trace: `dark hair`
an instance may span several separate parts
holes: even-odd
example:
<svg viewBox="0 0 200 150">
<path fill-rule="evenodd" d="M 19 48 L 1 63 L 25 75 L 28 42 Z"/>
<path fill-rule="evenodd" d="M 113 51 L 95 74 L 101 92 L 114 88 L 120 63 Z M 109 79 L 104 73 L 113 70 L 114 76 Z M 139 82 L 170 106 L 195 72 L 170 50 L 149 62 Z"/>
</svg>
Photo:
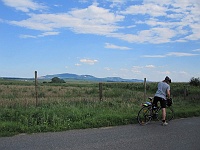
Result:
<svg viewBox="0 0 200 150">
<path fill-rule="evenodd" d="M 171 83 L 171 79 L 167 76 L 166 75 L 165 80 L 166 82 Z"/>
</svg>

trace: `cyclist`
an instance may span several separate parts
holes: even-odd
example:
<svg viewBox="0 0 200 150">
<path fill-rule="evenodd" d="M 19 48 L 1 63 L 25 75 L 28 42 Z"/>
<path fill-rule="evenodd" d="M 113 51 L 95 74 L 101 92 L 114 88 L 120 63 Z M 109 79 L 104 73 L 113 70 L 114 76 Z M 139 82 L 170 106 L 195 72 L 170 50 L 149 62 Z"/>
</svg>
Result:
<svg viewBox="0 0 200 150">
<path fill-rule="evenodd" d="M 157 104 L 159 100 L 162 110 L 162 125 L 165 126 L 169 123 L 166 122 L 166 103 L 168 98 L 170 98 L 170 87 L 169 83 L 171 83 L 171 80 L 167 75 L 163 81 L 158 83 L 158 88 L 155 94 L 153 102 L 153 106 L 156 107 L 157 107 Z"/>
</svg>

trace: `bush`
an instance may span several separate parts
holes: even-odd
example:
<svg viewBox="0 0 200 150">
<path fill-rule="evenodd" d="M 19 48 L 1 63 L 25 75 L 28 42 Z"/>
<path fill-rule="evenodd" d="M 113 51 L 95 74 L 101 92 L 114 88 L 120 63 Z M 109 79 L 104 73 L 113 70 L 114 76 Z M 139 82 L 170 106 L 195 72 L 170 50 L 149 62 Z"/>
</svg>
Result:
<svg viewBox="0 0 200 150">
<path fill-rule="evenodd" d="M 190 82 L 189 83 L 190 85 L 195 86 L 200 86 L 200 78 L 193 78 L 195 77 L 191 78 Z"/>
<path fill-rule="evenodd" d="M 52 81 L 50 82 L 55 83 L 65 83 L 65 81 L 64 80 L 57 77 L 52 78 Z"/>
</svg>

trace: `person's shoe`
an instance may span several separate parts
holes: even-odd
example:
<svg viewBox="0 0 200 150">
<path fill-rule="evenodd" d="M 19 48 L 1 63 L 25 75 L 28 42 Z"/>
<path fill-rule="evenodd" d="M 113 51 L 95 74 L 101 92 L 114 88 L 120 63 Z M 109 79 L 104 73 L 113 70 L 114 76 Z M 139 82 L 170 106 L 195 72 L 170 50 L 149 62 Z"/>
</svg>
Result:
<svg viewBox="0 0 200 150">
<path fill-rule="evenodd" d="M 167 126 L 169 124 L 167 122 L 163 122 L 162 124 L 163 126 Z"/>
</svg>

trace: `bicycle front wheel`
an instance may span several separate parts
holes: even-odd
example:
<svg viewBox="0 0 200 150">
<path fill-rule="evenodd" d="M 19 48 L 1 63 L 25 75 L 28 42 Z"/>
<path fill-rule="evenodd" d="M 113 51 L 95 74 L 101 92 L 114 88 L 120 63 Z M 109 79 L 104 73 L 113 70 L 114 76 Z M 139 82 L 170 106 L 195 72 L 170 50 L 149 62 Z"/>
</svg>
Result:
<svg viewBox="0 0 200 150">
<path fill-rule="evenodd" d="M 173 119 L 174 117 L 174 112 L 172 107 L 166 107 L 166 120 L 167 122 Z M 158 112 L 157 120 L 158 118 L 158 120 L 162 120 L 162 108 L 160 108 Z"/>
<path fill-rule="evenodd" d="M 137 120 L 140 125 L 144 125 L 148 124 L 151 120 L 152 119 L 151 114 L 151 106 L 147 107 L 142 107 L 138 113 Z"/>
</svg>

